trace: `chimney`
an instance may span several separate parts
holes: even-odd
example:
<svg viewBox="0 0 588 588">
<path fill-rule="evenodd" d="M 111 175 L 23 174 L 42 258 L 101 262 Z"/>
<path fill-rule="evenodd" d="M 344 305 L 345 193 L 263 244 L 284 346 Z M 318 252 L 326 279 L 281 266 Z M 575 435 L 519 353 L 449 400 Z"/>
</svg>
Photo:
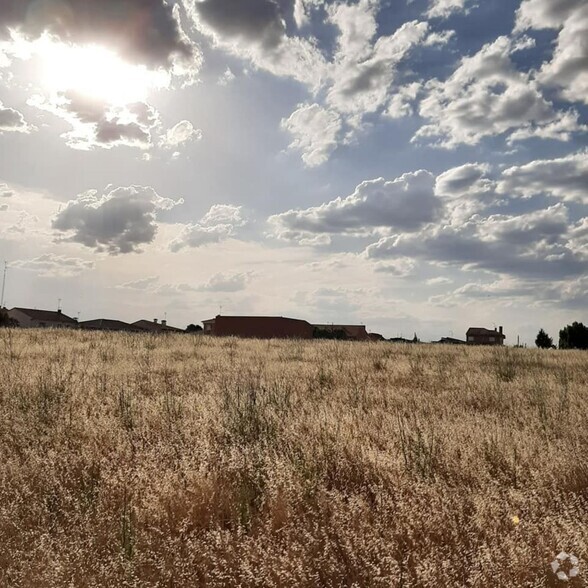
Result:
<svg viewBox="0 0 588 588">
<path fill-rule="evenodd" d="M 502 336 L 503 332 L 503 326 L 499 326 L 499 332 Z"/>
<path fill-rule="evenodd" d="M 60 308 L 58 308 L 57 313 L 60 314 L 62 313 L 60 312 L 62 312 Z"/>
<path fill-rule="evenodd" d="M 158 319 L 156 318 L 154 319 L 153 320 L 154 324 L 158 324 Z"/>
<path fill-rule="evenodd" d="M 167 325 L 167 321 L 166 320 L 162 320 L 161 323 L 161 325 L 165 327 Z"/>
</svg>

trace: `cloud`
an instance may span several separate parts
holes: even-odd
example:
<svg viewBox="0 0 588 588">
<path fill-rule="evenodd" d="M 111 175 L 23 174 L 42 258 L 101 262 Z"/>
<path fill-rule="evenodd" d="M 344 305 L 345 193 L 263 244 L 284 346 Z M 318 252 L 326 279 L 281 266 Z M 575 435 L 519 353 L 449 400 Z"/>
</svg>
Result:
<svg viewBox="0 0 588 588">
<path fill-rule="evenodd" d="M 51 113 L 65 120 L 72 126 L 72 130 L 62 135 L 71 148 L 82 150 L 89 150 L 97 147 L 109 149 L 116 146 L 124 146 L 148 149 L 151 145 L 151 131 L 159 122 L 159 116 L 156 110 L 148 104 L 141 102 L 129 104 L 125 106 L 112 106 L 103 101 L 90 98 L 71 92 L 64 92 L 49 99 L 36 95 L 29 99 L 28 104 Z"/>
<path fill-rule="evenodd" d="M 227 67 L 223 74 L 220 76 L 217 82 L 219 86 L 226 86 L 228 85 L 235 80 L 236 76 L 235 75 L 229 67 Z"/>
<path fill-rule="evenodd" d="M 177 237 L 169 243 L 169 247 L 172 252 L 177 252 L 186 247 L 195 248 L 223 241 L 235 235 L 235 230 L 247 223 L 242 214 L 241 207 L 229 205 L 213 205 L 209 211 L 202 218 L 198 223 L 190 223 L 183 226 Z"/>
<path fill-rule="evenodd" d="M 358 61 L 366 58 L 373 52 L 372 41 L 377 31 L 376 15 L 378 10 L 378 3 L 371 0 L 362 0 L 353 4 L 342 2 L 335 3 L 328 8 L 328 21 L 339 29 L 339 36 L 337 40 L 337 52 L 336 61 Z"/>
<path fill-rule="evenodd" d="M 506 37 L 501 37 L 486 45 L 471 57 L 464 57 L 455 72 L 444 82 L 434 79 L 425 84 L 426 95 L 420 103 L 419 114 L 431 122 L 420 129 L 412 140 L 433 141 L 437 146 L 451 148 L 460 144 L 477 145 L 484 137 L 505 134 L 520 128 L 529 130 L 526 135 L 512 136 L 512 140 L 535 136 L 548 136 L 553 139 L 568 140 L 571 132 L 577 130 L 561 123 L 562 114 L 554 112 L 552 104 L 545 100 L 537 84 L 530 75 L 518 71 L 510 57 L 513 50 L 513 42 Z M 541 130 L 550 125 L 548 132 Z"/>
<path fill-rule="evenodd" d="M 289 118 L 282 120 L 281 127 L 289 132 L 294 138 L 288 149 L 302 151 L 302 159 L 307 167 L 315 167 L 322 164 L 328 160 L 332 152 L 336 149 L 342 126 L 341 118 L 336 112 L 325 109 L 316 104 L 300 104 L 296 111 L 291 114 Z"/>
<path fill-rule="evenodd" d="M 540 280 L 522 280 L 511 277 L 505 277 L 492 282 L 470 282 L 447 294 L 432 297 L 430 301 L 438 306 L 462 306 L 470 304 L 480 304 L 480 300 L 498 302 L 506 306 L 522 300 L 534 307 L 542 307 L 554 305 L 570 308 L 584 309 L 588 301 L 588 279 L 582 278 L 552 282 L 548 282 Z"/>
<path fill-rule="evenodd" d="M 585 4 L 585 0 L 522 0 L 520 7 L 516 14 L 516 24 L 515 31 L 521 31 L 530 28 L 540 29 L 551 28 L 559 28 L 577 9 L 582 8 Z"/>
<path fill-rule="evenodd" d="M 254 272 L 245 272 L 243 273 L 218 273 L 214 275 L 204 284 L 199 287 L 199 290 L 213 292 L 235 292 L 244 290 L 254 274 Z"/>
<path fill-rule="evenodd" d="M 160 140 L 160 145 L 166 149 L 174 149 L 183 144 L 193 141 L 197 141 L 202 139 L 202 131 L 199 129 L 195 129 L 191 122 L 186 120 L 184 120 L 179 122 L 167 131 Z"/>
<path fill-rule="evenodd" d="M 440 285 L 444 285 L 453 283 L 453 280 L 449 278 L 441 276 L 437 277 L 428 279 L 425 283 L 428 285 L 435 286 Z"/>
<path fill-rule="evenodd" d="M 461 12 L 465 10 L 465 6 L 468 0 L 430 0 L 429 8 L 426 14 L 428 18 L 446 18 L 457 12 Z"/>
<path fill-rule="evenodd" d="M 7 132 L 11 132 L 30 133 L 35 128 L 27 124 L 22 114 L 17 110 L 3 106 L 2 102 L 0 102 L 0 134 Z"/>
<path fill-rule="evenodd" d="M 384 273 L 392 275 L 396 277 L 407 277 L 413 274 L 417 264 L 414 260 L 406 257 L 402 257 L 384 262 L 376 262 L 373 266 L 375 271 L 379 273 Z"/>
<path fill-rule="evenodd" d="M 151 187 L 132 186 L 115 188 L 108 187 L 105 194 L 101 195 L 95 189 L 79 195 L 76 199 L 68 202 L 64 209 L 57 214 L 52 223 L 53 229 L 67 235 L 62 240 L 79 243 L 100 252 L 107 252 L 113 255 L 140 251 L 140 246 L 151 243 L 157 232 L 156 216 L 158 211 L 169 210 L 183 202 L 183 200 L 176 201 L 160 197 Z"/>
<path fill-rule="evenodd" d="M 223 38 L 254 44 L 259 44 L 265 49 L 272 49 L 278 46 L 285 35 L 285 25 L 279 4 L 272 0 L 205 0 L 194 2 L 194 8 L 199 18 L 201 23 Z"/>
<path fill-rule="evenodd" d="M 171 4 L 163 0 L 102 0 L 98 2 L 87 0 L 76 0 L 45 2 L 33 0 L 4 0 L 0 5 L 0 35 L 8 36 L 10 30 L 15 29 L 28 38 L 35 39 L 48 32 L 65 42 L 81 45 L 106 43 L 128 60 L 154 68 L 161 67 L 171 68 L 175 60 L 194 60 L 195 50 L 180 28 L 177 11 L 172 8 Z"/>
<path fill-rule="evenodd" d="M 487 177 L 491 170 L 489 164 L 479 163 L 469 163 L 445 171 L 437 177 L 435 185 L 435 194 L 443 199 L 448 216 L 452 223 L 466 222 L 473 214 L 478 213 L 491 206 L 497 206 L 503 203 L 496 193 L 496 182 Z"/>
<path fill-rule="evenodd" d="M 6 204 L 0 204 L 0 211 L 3 212 L 7 211 L 9 208 L 10 207 Z"/>
<path fill-rule="evenodd" d="M 460 197 L 474 193 L 486 193 L 490 191 L 494 188 L 494 183 L 486 177 L 490 170 L 490 165 L 482 163 L 468 163 L 448 170 L 437 177 L 435 185 L 435 191 L 437 195 L 453 198 Z"/>
<path fill-rule="evenodd" d="M 385 116 L 395 119 L 413 115 L 414 113 L 413 105 L 416 100 L 419 93 L 422 88 L 422 84 L 419 82 L 414 82 L 410 84 L 402 86 L 394 90 L 389 102 L 388 107 L 384 113 Z"/>
<path fill-rule="evenodd" d="M 546 209 L 518 215 L 492 215 L 488 217 L 475 217 L 462 224 L 429 225 L 417 233 L 388 236 L 366 248 L 367 258 L 377 261 L 405 257 L 424 260 L 446 266 L 456 266 L 469 271 L 482 271 L 528 279 L 564 279 L 584 274 L 588 269 L 588 255 L 573 245 L 568 209 L 561 203 Z"/>
<path fill-rule="evenodd" d="M 77 258 L 66 257 L 52 253 L 47 253 L 33 259 L 25 260 L 15 260 L 9 265 L 16 268 L 33 271 L 44 277 L 74 277 L 94 268 L 94 262 Z"/>
<path fill-rule="evenodd" d="M 243 226 L 247 223 L 243 216 L 242 207 L 238 206 L 221 204 L 217 204 L 212 206 L 206 214 L 202 218 L 200 222 L 206 226 L 225 224 L 231 225 L 234 228 Z"/>
<path fill-rule="evenodd" d="M 122 289 L 141 290 L 148 290 L 158 282 L 159 280 L 158 276 L 152 276 L 144 278 L 138 280 L 130 281 L 116 286 L 116 288 Z"/>
<path fill-rule="evenodd" d="M 369 57 L 358 59 L 358 49 L 349 54 L 344 48 L 340 53 L 331 72 L 332 85 L 327 95 L 329 105 L 344 113 L 365 115 L 365 113 L 374 112 L 385 105 L 388 102 L 390 87 L 394 79 L 397 65 L 406 58 L 410 51 L 425 40 L 428 30 L 428 23 L 413 21 L 405 23 L 390 36 L 380 36 L 369 50 Z"/>
<path fill-rule="evenodd" d="M 250 60 L 254 65 L 278 76 L 287 76 L 314 87 L 318 87 L 325 72 L 325 61 L 315 42 L 300 37 L 287 35 L 284 8 L 293 9 L 293 2 L 277 2 L 273 0 L 190 0 L 187 7 L 197 29 L 205 34 L 213 37 L 216 43 L 244 59 Z"/>
<path fill-rule="evenodd" d="M 16 193 L 5 184 L 0 184 L 0 198 L 10 198 L 14 196 L 15 194 Z"/>
<path fill-rule="evenodd" d="M 584 3 L 570 13 L 559 33 L 552 60 L 548 63 L 544 63 L 538 76 L 539 81 L 548 86 L 554 86 L 560 88 L 562 98 L 572 102 L 582 102 L 588 105 L 588 44 L 586 40 L 588 36 L 588 4 Z"/>
<path fill-rule="evenodd" d="M 573 201 L 588 205 L 588 150 L 555 159 L 549 160 L 536 160 L 524 165 L 509 167 L 503 171 L 497 188 L 500 193 L 525 197 L 529 197 L 542 194 L 568 201 Z"/>
<path fill-rule="evenodd" d="M 382 178 L 362 182 L 350 196 L 333 200 L 325 204 L 303 210 L 292 210 L 273 216 L 268 219 L 276 228 L 276 236 L 284 238 L 283 231 L 292 231 L 303 236 L 307 234 L 323 233 L 360 235 L 373 233 L 377 229 L 399 229 L 405 231 L 419 230 L 424 224 L 439 219 L 442 207 L 441 202 L 434 194 L 434 175 L 422 170 L 412 173 L 407 173 L 392 181 L 387 181 Z"/>
</svg>

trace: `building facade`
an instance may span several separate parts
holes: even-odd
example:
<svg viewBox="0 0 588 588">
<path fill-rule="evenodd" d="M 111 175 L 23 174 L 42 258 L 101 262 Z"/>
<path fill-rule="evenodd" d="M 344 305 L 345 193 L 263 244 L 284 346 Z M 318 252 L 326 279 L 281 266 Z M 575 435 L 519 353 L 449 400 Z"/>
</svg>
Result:
<svg viewBox="0 0 588 588">
<path fill-rule="evenodd" d="M 232 336 L 246 338 L 269 339 L 311 339 L 313 335 L 313 327 L 307 321 L 285 317 L 249 316 L 224 316 L 218 315 L 214 318 L 203 321 L 204 329 L 204 334 L 215 336 Z"/>
<path fill-rule="evenodd" d="M 334 334 L 341 334 L 343 339 L 357 341 L 363 341 L 370 340 L 365 325 L 348 325 L 326 324 L 316 324 L 312 326 L 319 331 Z"/>
<path fill-rule="evenodd" d="M 504 345 L 505 336 L 503 333 L 503 327 L 501 326 L 493 330 L 477 327 L 470 327 L 466 334 L 466 340 L 468 344 L 477 345 Z"/>
</svg>

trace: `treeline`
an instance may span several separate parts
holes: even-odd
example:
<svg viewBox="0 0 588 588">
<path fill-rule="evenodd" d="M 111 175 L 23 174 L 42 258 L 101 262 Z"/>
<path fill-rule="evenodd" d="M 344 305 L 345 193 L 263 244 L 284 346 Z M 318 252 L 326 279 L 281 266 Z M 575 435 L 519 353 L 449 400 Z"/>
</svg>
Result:
<svg viewBox="0 0 588 588">
<path fill-rule="evenodd" d="M 568 325 L 559 331 L 559 349 L 588 349 L 588 328 L 582 323 L 578 322 L 574 322 L 570 325 Z M 540 329 L 535 341 L 536 347 L 546 349 L 555 348 L 552 337 L 547 334 L 544 329 Z"/>
</svg>

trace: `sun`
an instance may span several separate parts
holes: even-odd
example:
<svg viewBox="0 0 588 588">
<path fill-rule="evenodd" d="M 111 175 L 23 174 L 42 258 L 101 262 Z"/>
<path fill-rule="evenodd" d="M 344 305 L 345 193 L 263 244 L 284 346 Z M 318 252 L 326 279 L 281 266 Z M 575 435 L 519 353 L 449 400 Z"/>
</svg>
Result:
<svg viewBox="0 0 588 588">
<path fill-rule="evenodd" d="M 130 64 L 122 59 L 113 51 L 105 47 L 97 45 L 76 46 L 59 43 L 50 43 L 45 46 L 42 53 L 44 77 L 44 83 L 51 90 L 60 92 L 73 91 L 84 95 L 90 98 L 107 102 L 113 105 L 123 106 L 134 102 L 145 101 L 150 90 L 165 87 L 168 82 L 166 72 L 149 70 L 144 66 Z"/>
</svg>

